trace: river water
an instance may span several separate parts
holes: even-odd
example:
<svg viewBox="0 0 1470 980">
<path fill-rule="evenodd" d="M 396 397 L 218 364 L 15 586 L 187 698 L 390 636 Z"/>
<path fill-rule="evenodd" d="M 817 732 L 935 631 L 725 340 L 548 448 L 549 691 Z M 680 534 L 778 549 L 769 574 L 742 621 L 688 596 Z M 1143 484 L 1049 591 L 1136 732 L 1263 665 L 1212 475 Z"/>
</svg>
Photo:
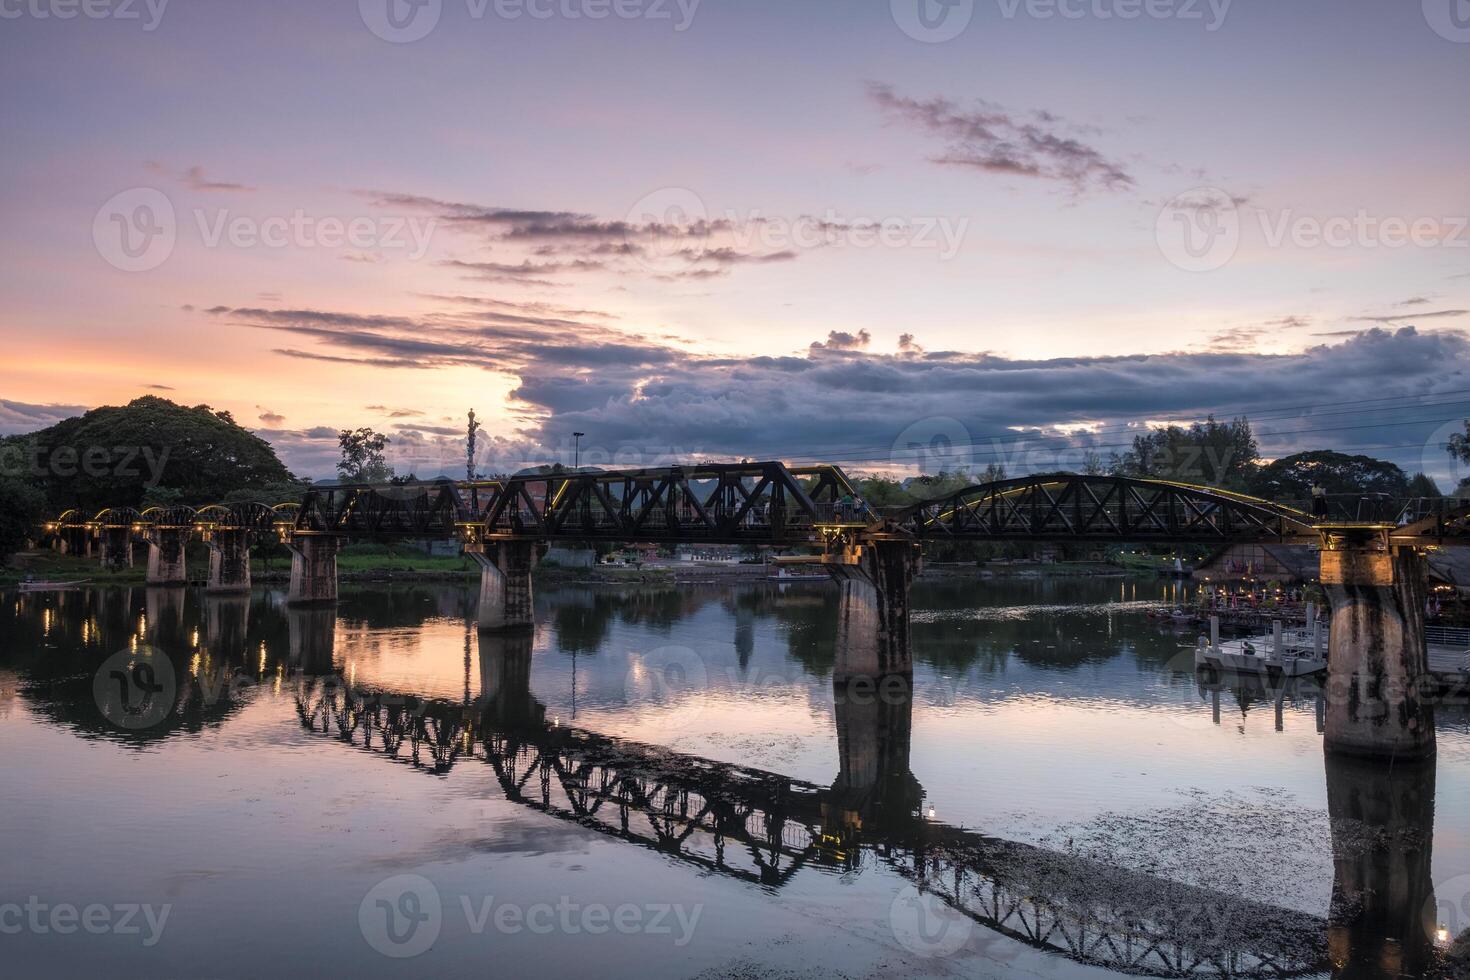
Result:
<svg viewBox="0 0 1470 980">
<path fill-rule="evenodd" d="M 1462 708 L 1441 707 L 1436 764 L 1388 769 L 1324 760 L 1315 694 L 1194 675 L 1191 640 L 1156 614 L 1188 599 L 1180 585 L 1154 579 L 922 580 L 913 593 L 913 682 L 856 690 L 832 685 L 838 594 L 826 584 L 541 589 L 534 636 L 481 636 L 474 626 L 474 592 L 451 585 L 346 589 L 333 609 L 288 609 L 277 590 L 219 599 L 191 590 L 118 589 L 0 597 L 0 974 L 25 977 L 522 976 L 686 977 L 1231 975 L 1419 976 L 1470 923 L 1470 728 Z"/>
</svg>

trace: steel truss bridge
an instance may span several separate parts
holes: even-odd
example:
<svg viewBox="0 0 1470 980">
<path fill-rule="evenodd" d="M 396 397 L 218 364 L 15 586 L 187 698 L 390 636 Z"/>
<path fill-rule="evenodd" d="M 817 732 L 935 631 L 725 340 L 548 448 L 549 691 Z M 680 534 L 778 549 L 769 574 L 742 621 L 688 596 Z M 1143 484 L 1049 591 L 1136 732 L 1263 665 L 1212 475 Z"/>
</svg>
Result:
<svg viewBox="0 0 1470 980">
<path fill-rule="evenodd" d="M 292 533 L 298 523 L 300 504 L 295 502 L 272 505 L 254 502 L 216 504 L 196 508 L 185 505 L 174 505 L 141 509 L 126 507 L 107 508 L 90 517 L 80 510 L 68 510 L 46 526 L 49 532 L 123 530 L 139 533 L 158 530 L 201 532 L 232 530 L 284 534 Z"/>
<path fill-rule="evenodd" d="M 1218 489 L 1167 481 L 1072 474 L 1039 475 L 974 486 L 883 513 L 859 501 L 856 487 L 836 466 L 789 467 L 777 461 L 616 471 L 534 474 L 473 483 L 442 481 L 396 485 L 335 485 L 309 488 L 299 502 L 270 505 L 256 503 L 147 509 L 111 508 L 90 517 L 73 509 L 46 525 L 46 532 L 129 528 L 140 533 L 159 528 L 206 530 L 240 529 L 282 536 L 333 535 L 362 539 L 456 537 L 469 544 L 506 540 L 743 544 L 783 547 L 890 539 L 925 541 L 1079 541 L 1240 543 L 1317 542 L 1336 529 L 1381 529 L 1397 544 L 1470 544 L 1470 508 L 1462 501 L 1441 498 L 1333 497 L 1314 515 L 1308 503 L 1276 503 Z"/>
<path fill-rule="evenodd" d="M 504 704 L 440 702 L 354 688 L 332 679 L 298 677 L 297 712 L 304 729 L 437 776 L 469 758 L 489 765 L 507 799 L 570 823 L 665 854 L 698 869 L 778 890 L 804 869 L 837 874 L 858 871 L 866 861 L 878 860 L 979 924 L 1025 944 L 1087 964 L 1143 976 L 1291 977 L 1327 973 L 1326 920 L 1114 867 L 1099 862 L 939 825 L 910 814 L 903 826 L 874 833 L 874 822 L 853 820 L 848 795 L 773 773 L 699 758 L 549 723 L 536 702 L 506 711 Z"/>
</svg>

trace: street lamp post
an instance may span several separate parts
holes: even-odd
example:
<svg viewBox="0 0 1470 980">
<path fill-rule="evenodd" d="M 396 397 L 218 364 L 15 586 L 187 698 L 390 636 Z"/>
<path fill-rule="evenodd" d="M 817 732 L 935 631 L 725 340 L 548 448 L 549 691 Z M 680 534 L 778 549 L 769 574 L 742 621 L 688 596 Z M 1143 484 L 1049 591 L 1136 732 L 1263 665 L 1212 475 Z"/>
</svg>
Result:
<svg viewBox="0 0 1470 980">
<path fill-rule="evenodd" d="M 586 434 L 582 432 L 574 432 L 574 470 L 579 469 L 580 461 L 580 439 Z"/>
</svg>

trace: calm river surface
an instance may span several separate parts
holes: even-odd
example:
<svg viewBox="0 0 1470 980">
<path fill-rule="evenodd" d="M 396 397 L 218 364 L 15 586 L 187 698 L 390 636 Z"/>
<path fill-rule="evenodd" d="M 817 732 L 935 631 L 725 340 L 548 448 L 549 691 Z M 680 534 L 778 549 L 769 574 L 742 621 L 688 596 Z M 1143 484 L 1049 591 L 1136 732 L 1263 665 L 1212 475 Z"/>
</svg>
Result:
<svg viewBox="0 0 1470 980">
<path fill-rule="evenodd" d="M 21 977 L 524 976 L 680 977 L 1241 975 L 1418 975 L 1431 944 L 1470 927 L 1470 735 L 1462 709 L 1441 709 L 1437 765 L 1392 772 L 1324 761 L 1312 691 L 1248 691 L 1195 678 L 1185 633 L 1147 615 L 1179 601 L 1181 587 L 1160 580 L 922 581 L 915 590 L 913 688 L 833 690 L 837 591 L 824 584 L 541 590 L 534 637 L 481 637 L 474 627 L 475 592 L 457 587 L 347 588 L 335 609 L 288 611 L 276 590 L 234 599 L 143 588 L 0 597 L 0 975 Z"/>
</svg>

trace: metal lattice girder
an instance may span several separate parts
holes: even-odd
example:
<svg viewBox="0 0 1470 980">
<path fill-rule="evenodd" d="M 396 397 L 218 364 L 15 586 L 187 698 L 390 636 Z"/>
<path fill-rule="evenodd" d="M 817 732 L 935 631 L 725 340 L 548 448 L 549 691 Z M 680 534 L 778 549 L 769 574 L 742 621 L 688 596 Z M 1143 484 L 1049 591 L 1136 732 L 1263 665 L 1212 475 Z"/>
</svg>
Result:
<svg viewBox="0 0 1470 980">
<path fill-rule="evenodd" d="M 1317 538 L 1310 515 L 1289 507 L 1213 488 L 1110 476 L 1057 474 L 1028 477 L 970 487 L 905 509 L 889 517 L 888 526 L 903 535 L 921 539 L 1001 540 L 1224 541 L 1275 541 Z"/>
<path fill-rule="evenodd" d="M 117 529 L 126 528 L 131 530 L 142 525 L 143 519 L 139 511 L 132 507 L 105 508 L 86 523 L 92 527 Z"/>
<path fill-rule="evenodd" d="M 1213 488 L 1167 481 L 1072 474 L 1040 475 L 973 486 L 881 516 L 859 501 L 853 485 L 838 466 L 790 468 L 779 462 L 765 461 L 629 470 L 528 474 L 492 481 L 310 487 L 299 504 L 206 506 L 194 514 L 197 528 L 231 527 L 288 534 L 326 534 L 357 538 L 459 537 L 468 543 L 497 539 L 800 546 L 898 539 L 1243 543 L 1292 542 L 1315 543 L 1336 528 L 1367 528 L 1386 532 L 1396 544 L 1470 544 L 1470 501 L 1432 498 L 1400 499 L 1375 495 L 1320 501 L 1326 511 L 1315 516 L 1297 507 Z M 176 508 L 154 508 L 142 515 L 130 508 L 116 508 L 89 518 L 73 509 L 47 527 L 68 529 L 165 521 Z"/>
<path fill-rule="evenodd" d="M 141 513 L 141 521 L 149 530 L 166 529 L 194 529 L 198 512 L 194 508 L 184 505 L 146 507 Z"/>
<path fill-rule="evenodd" d="M 372 486 L 342 485 L 308 489 L 295 516 L 293 528 L 296 533 L 341 535 L 356 538 L 453 537 L 469 515 L 453 482 L 446 480 L 432 483 L 397 486 Z"/>
<path fill-rule="evenodd" d="M 852 493 L 850 484 L 837 466 L 792 470 L 777 461 L 733 464 L 706 464 L 643 470 L 532 475 L 515 477 L 495 484 L 495 497 L 478 523 L 486 537 L 620 541 L 794 544 L 820 541 L 820 526 L 830 521 L 829 511 L 843 495 Z"/>
</svg>

